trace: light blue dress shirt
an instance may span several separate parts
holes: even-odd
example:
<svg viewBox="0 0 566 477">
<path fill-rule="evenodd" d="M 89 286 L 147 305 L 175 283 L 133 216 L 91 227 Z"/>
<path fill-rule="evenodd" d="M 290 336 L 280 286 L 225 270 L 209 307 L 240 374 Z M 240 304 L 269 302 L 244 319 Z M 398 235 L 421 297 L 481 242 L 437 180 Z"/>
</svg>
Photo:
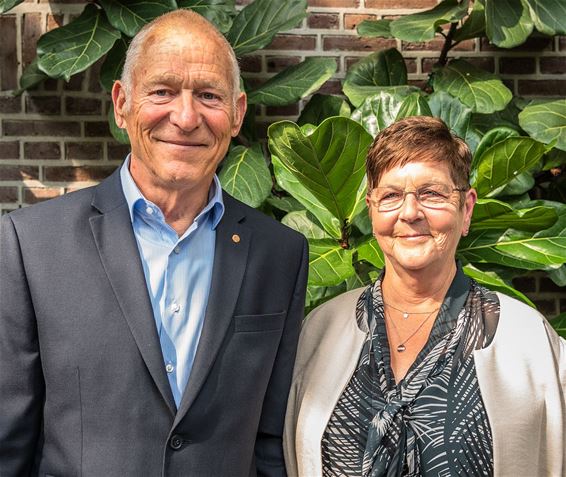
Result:
<svg viewBox="0 0 566 477">
<path fill-rule="evenodd" d="M 215 247 L 216 228 L 224 213 L 221 186 L 216 175 L 209 192 L 208 203 L 181 237 L 167 224 L 160 208 L 143 196 L 129 173 L 129 156 L 120 170 L 122 187 L 126 198 L 141 259 L 162 351 L 165 367 L 175 402 L 178 408 L 190 375 L 203 325 L 210 289 Z"/>
</svg>

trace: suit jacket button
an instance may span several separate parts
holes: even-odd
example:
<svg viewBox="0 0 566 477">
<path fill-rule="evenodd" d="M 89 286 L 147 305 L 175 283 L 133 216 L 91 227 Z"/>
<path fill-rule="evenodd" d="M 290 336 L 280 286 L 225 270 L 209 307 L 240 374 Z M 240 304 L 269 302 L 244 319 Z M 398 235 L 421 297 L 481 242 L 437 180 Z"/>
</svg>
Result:
<svg viewBox="0 0 566 477">
<path fill-rule="evenodd" d="M 170 440 L 169 444 L 170 446 L 173 450 L 177 450 L 181 449 L 182 445 L 183 445 L 183 441 L 181 437 L 177 435 L 173 435 Z"/>
</svg>

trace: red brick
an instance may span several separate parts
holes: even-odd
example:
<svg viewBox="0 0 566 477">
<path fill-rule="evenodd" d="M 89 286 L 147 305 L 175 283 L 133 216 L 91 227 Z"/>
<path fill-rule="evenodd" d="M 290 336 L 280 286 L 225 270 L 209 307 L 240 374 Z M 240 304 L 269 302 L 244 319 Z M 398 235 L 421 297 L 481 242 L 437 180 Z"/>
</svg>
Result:
<svg viewBox="0 0 566 477">
<path fill-rule="evenodd" d="M 255 55 L 243 56 L 239 61 L 240 68 L 242 72 L 261 72 L 262 68 L 262 60 L 261 56 Z"/>
<path fill-rule="evenodd" d="M 561 287 L 554 283 L 550 278 L 544 277 L 540 277 L 539 280 L 539 292 L 547 292 L 558 293 L 562 292 L 566 293 L 566 289 L 565 287 Z"/>
<path fill-rule="evenodd" d="M 65 148 L 65 159 L 76 160 L 99 160 L 103 158 L 103 144 L 99 142 L 73 142 L 71 143 L 66 143 Z"/>
<path fill-rule="evenodd" d="M 100 74 L 100 69 L 104 61 L 100 60 L 93 65 L 89 68 L 89 75 L 88 90 L 89 92 L 98 93 L 102 91 L 102 87 L 99 80 Z"/>
<path fill-rule="evenodd" d="M 91 182 L 94 181 L 99 181 L 110 175 L 115 170 L 116 166 L 80 166 L 76 167 L 70 166 L 52 166 L 46 166 L 44 169 L 45 180 L 50 181 L 64 182 L 85 181 Z"/>
<path fill-rule="evenodd" d="M 32 121 L 28 120 L 4 120 L 3 123 L 4 136 L 80 136 L 80 124 L 75 121 L 50 121 L 36 120 Z"/>
<path fill-rule="evenodd" d="M 59 143 L 55 142 L 25 142 L 24 145 L 24 159 L 42 159 L 51 160 L 49 159 L 57 160 L 61 158 L 61 149 Z"/>
<path fill-rule="evenodd" d="M 406 67 L 409 74 L 413 74 L 417 72 L 417 60 L 412 58 L 404 58 Z"/>
<path fill-rule="evenodd" d="M 354 51 L 366 51 L 371 52 L 394 47 L 396 46 L 396 41 L 392 39 L 374 38 L 364 38 L 352 35 L 353 36 L 323 36 L 323 50 Z"/>
<path fill-rule="evenodd" d="M 307 19 L 307 27 L 314 29 L 339 29 L 339 14 L 315 13 L 311 13 Z"/>
<path fill-rule="evenodd" d="M 489 72 L 495 72 L 495 67 L 494 58 L 490 57 L 463 57 L 462 59 L 475 66 Z M 423 58 L 422 63 L 422 73 L 430 73 L 437 62 L 439 58 Z"/>
<path fill-rule="evenodd" d="M 280 34 L 282 35 L 277 35 L 267 49 L 280 50 L 313 50 L 316 46 L 316 36 L 304 35 L 300 35 Z"/>
<path fill-rule="evenodd" d="M 22 35 L 23 39 L 22 44 L 22 56 L 23 66 L 25 67 L 31 63 L 36 56 L 36 48 L 37 42 L 43 31 L 41 21 L 41 13 L 27 13 L 23 15 L 23 22 Z"/>
<path fill-rule="evenodd" d="M 6 181 L 36 180 L 40 179 L 39 178 L 39 168 L 34 166 L 0 165 L 0 179 Z"/>
<path fill-rule="evenodd" d="M 23 202 L 26 204 L 33 204 L 50 199 L 57 197 L 62 195 L 62 188 L 36 187 L 34 188 L 24 188 L 23 193 Z"/>
<path fill-rule="evenodd" d="M 308 6 L 313 7 L 348 8 L 355 8 L 359 6 L 360 0 L 308 0 Z"/>
<path fill-rule="evenodd" d="M 553 49 L 553 39 L 549 37 L 530 36 L 525 43 L 512 49 L 499 48 L 494 45 L 490 44 L 487 38 L 482 38 L 480 44 L 481 51 L 499 51 L 504 52 L 527 51 L 531 52 L 544 51 L 548 51 Z"/>
<path fill-rule="evenodd" d="M 301 58 L 297 56 L 269 56 L 266 58 L 267 70 L 269 72 L 279 72 L 285 69 L 290 66 L 300 63 Z"/>
<path fill-rule="evenodd" d="M 109 160 L 124 160 L 127 155 L 130 151 L 130 147 L 131 146 L 117 143 L 108 143 L 107 148 L 107 156 Z"/>
<path fill-rule="evenodd" d="M 59 85 L 63 83 L 63 82 L 64 81 L 51 78 L 46 78 L 42 83 L 42 89 L 45 91 L 58 91 L 59 89 Z"/>
<path fill-rule="evenodd" d="M 566 57 L 542 57 L 539 59 L 540 63 L 540 69 L 541 73 L 546 74 L 566 74 Z"/>
<path fill-rule="evenodd" d="M 517 277 L 512 280 L 513 286 L 523 293 L 531 293 L 536 291 L 536 279 L 533 277 Z"/>
<path fill-rule="evenodd" d="M 369 14 L 350 14 L 346 13 L 344 16 L 344 29 L 348 30 L 355 29 L 362 21 L 367 20 L 376 20 L 378 16 Z"/>
<path fill-rule="evenodd" d="M 14 203 L 18 202 L 18 188 L 16 187 L 0 187 L 0 202 L 5 203 Z"/>
<path fill-rule="evenodd" d="M 65 109 L 67 114 L 76 115 L 100 115 L 102 112 L 102 104 L 101 100 L 94 98 L 88 98 L 66 97 L 65 100 Z"/>
<path fill-rule="evenodd" d="M 9 95 L 11 96 L 0 96 L 0 113 L 16 113 L 21 112 L 22 107 L 21 106 L 22 101 L 21 97 L 16 97 Z"/>
<path fill-rule="evenodd" d="M 47 17 L 47 27 L 46 31 L 50 31 L 63 25 L 64 16 L 61 14 L 52 15 L 54 14 L 48 14 Z"/>
<path fill-rule="evenodd" d="M 0 142 L 0 159 L 19 159 L 19 141 L 10 141 L 8 142 Z"/>
<path fill-rule="evenodd" d="M 437 0 L 405 0 L 401 1 L 397 0 L 366 0 L 365 4 L 366 8 L 401 9 L 421 9 L 434 7 L 437 3 Z"/>
<path fill-rule="evenodd" d="M 428 86 L 428 80 L 424 79 L 420 79 L 416 80 L 409 80 L 408 83 L 409 85 L 414 86 L 424 91 L 425 91 Z"/>
<path fill-rule="evenodd" d="M 0 86 L 1 90 L 10 90 L 17 89 L 18 85 L 17 78 L 17 72 L 18 62 L 17 57 L 16 34 L 17 28 L 15 15 L 10 14 L 6 15 L 0 15 Z"/>
<path fill-rule="evenodd" d="M 63 82 L 63 89 L 67 91 L 82 91 L 83 87 L 83 83 L 85 79 L 85 73 L 83 72 L 72 76 L 68 82 Z"/>
<path fill-rule="evenodd" d="M 299 109 L 298 104 L 292 104 L 290 105 L 274 107 L 266 107 L 266 115 L 271 116 L 295 116 L 299 114 Z"/>
<path fill-rule="evenodd" d="M 109 126 L 107 121 L 92 121 L 88 122 L 84 121 L 85 129 L 85 137 L 111 137 L 111 132 L 110 134 Z"/>
<path fill-rule="evenodd" d="M 26 103 L 26 113 L 35 113 L 49 115 L 56 115 L 61 113 L 61 101 L 59 96 L 27 96 L 25 101 Z"/>
<path fill-rule="evenodd" d="M 336 79 L 330 79 L 322 85 L 322 86 L 317 92 L 317 93 L 324 94 L 341 94 L 342 92 L 342 86 L 340 81 Z"/>
<path fill-rule="evenodd" d="M 519 80 L 518 87 L 518 95 L 524 95 L 549 96 L 566 96 L 566 80 Z"/>
<path fill-rule="evenodd" d="M 534 74 L 536 67 L 534 58 L 499 58 L 499 68 L 501 74 Z"/>
<path fill-rule="evenodd" d="M 560 51 L 566 51 L 566 36 L 561 36 L 563 37 L 559 37 L 559 42 L 558 46 Z"/>
</svg>

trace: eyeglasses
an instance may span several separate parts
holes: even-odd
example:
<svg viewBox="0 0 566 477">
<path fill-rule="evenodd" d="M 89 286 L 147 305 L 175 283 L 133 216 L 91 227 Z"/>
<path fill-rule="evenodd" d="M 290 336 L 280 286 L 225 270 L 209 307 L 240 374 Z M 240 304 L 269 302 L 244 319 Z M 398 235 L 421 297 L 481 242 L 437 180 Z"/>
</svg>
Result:
<svg viewBox="0 0 566 477">
<path fill-rule="evenodd" d="M 432 209 L 440 209 L 451 203 L 451 197 L 454 192 L 464 192 L 468 190 L 467 188 L 452 188 L 444 184 L 426 184 L 414 190 L 404 190 L 393 187 L 376 187 L 368 193 L 368 197 L 379 212 L 389 212 L 400 208 L 403 204 L 407 195 L 413 193 L 418 203 L 424 207 Z"/>
</svg>

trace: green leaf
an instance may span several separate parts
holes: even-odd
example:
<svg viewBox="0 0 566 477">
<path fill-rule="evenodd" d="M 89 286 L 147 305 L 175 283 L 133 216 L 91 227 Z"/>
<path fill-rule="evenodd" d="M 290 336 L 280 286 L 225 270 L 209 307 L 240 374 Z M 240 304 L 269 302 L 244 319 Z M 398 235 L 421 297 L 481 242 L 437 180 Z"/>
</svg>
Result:
<svg viewBox="0 0 566 477">
<path fill-rule="evenodd" d="M 360 23 L 357 28 L 357 32 L 359 36 L 366 37 L 372 37 L 393 38 L 393 36 L 390 29 L 390 25 L 392 20 L 388 19 L 383 19 L 379 20 L 365 20 Z"/>
<path fill-rule="evenodd" d="M 289 121 L 283 121 L 272 124 L 268 129 L 269 149 L 300 182 L 340 223 L 351 222 L 356 206 L 359 201 L 358 192 L 365 176 L 365 160 L 367 151 L 372 140 L 371 136 L 357 123 L 347 118 L 333 117 L 326 120 L 308 137 L 304 136 L 299 126 Z M 311 211 L 317 216 L 316 211 Z M 287 190 L 293 195 L 293 191 Z M 300 201 L 300 197 L 294 196 Z"/>
<path fill-rule="evenodd" d="M 444 121 L 454 134 L 464 139 L 468 136 L 471 129 L 471 109 L 466 106 L 458 99 L 443 91 L 437 91 L 428 96 L 427 100 L 431 111 L 433 115 L 440 118 Z"/>
<path fill-rule="evenodd" d="M 354 248 L 357 252 L 357 256 L 358 260 L 363 260 L 369 263 L 379 269 L 382 269 L 385 265 L 384 257 L 383 253 L 374 237 L 370 236 L 361 243 Z"/>
<path fill-rule="evenodd" d="M 38 67 L 52 78 L 63 77 L 67 82 L 72 75 L 83 71 L 93 64 L 111 49 L 116 40 L 120 38 L 120 33 L 112 27 L 101 10 L 92 4 L 88 4 L 80 16 L 67 25 L 57 28 L 43 35 L 38 41 L 37 48 L 39 60 Z"/>
<path fill-rule="evenodd" d="M 271 174 L 264 158 L 260 144 L 255 144 L 249 148 L 242 146 L 233 147 L 223 163 L 222 168 L 219 174 L 219 178 L 223 189 L 237 199 L 252 207 L 256 208 L 260 206 L 268 196 L 271 190 L 272 184 Z"/>
<path fill-rule="evenodd" d="M 533 138 L 545 144 L 554 143 L 556 148 L 566 151 L 566 98 L 556 100 L 536 102 L 529 105 L 519 114 L 519 123 L 524 130 Z"/>
<path fill-rule="evenodd" d="M 392 124 L 395 120 L 403 102 L 404 98 L 381 90 L 379 94 L 366 98 L 362 105 L 351 114 L 351 119 L 361 124 L 370 135 L 374 137 L 383 129 Z"/>
<path fill-rule="evenodd" d="M 122 72 L 129 41 L 126 36 L 122 35 L 120 39 L 118 39 L 112 48 L 108 53 L 101 67 L 100 71 L 99 80 L 101 85 L 105 91 L 110 92 L 115 81 L 120 79 Z"/>
<path fill-rule="evenodd" d="M 502 82 L 496 75 L 489 73 L 474 66 L 464 60 L 453 60 L 446 66 L 436 71 L 433 77 L 433 85 L 435 91 L 445 91 L 458 98 L 474 112 L 490 113 L 504 109 L 510 101 L 512 97 L 512 93 Z"/>
<path fill-rule="evenodd" d="M 234 0 L 177 0 L 178 8 L 191 9 L 206 18 L 218 28 L 222 33 L 226 33 L 230 28 L 232 24 L 232 19 L 236 14 Z"/>
<path fill-rule="evenodd" d="M 332 58 L 321 58 L 309 57 L 304 61 L 294 66 L 288 68 L 274 76 L 265 83 L 254 90 L 248 92 L 248 102 L 251 104 L 263 104 L 269 106 L 279 106 L 293 103 L 310 94 L 320 88 L 333 75 L 336 70 L 336 61 Z"/>
<path fill-rule="evenodd" d="M 523 0 L 485 0 L 486 32 L 490 41 L 496 45 L 503 48 L 511 48 L 519 45 L 525 42 L 533 30 L 534 25 L 531 19 L 528 8 L 524 4 Z"/>
<path fill-rule="evenodd" d="M 133 37 L 146 23 L 161 15 L 177 8 L 176 0 L 100 0 L 100 4 L 104 10 L 109 21 L 112 26 L 129 37 Z"/>
<path fill-rule="evenodd" d="M 123 144 L 129 144 L 129 137 L 126 129 L 120 128 L 117 125 L 115 121 L 113 104 L 110 102 L 107 120 L 108 118 L 109 128 L 112 135 L 117 141 Z"/>
<path fill-rule="evenodd" d="M 519 196 L 526 193 L 532 189 L 535 185 L 535 180 L 533 176 L 532 168 L 530 171 L 519 174 L 514 178 L 509 181 L 509 182 L 496 194 L 501 197 L 510 196 Z M 535 169 L 539 169 L 540 163 L 533 168 Z"/>
<path fill-rule="evenodd" d="M 553 225 L 557 220 L 558 216 L 554 208 L 551 207 L 539 206 L 521 209 L 515 209 L 507 203 L 491 199 L 479 199 L 474 208 L 471 227 L 474 232 L 482 230 L 504 230 L 511 228 L 524 231 L 537 232 Z"/>
<path fill-rule="evenodd" d="M 20 87 L 14 94 L 18 96 L 24 92 L 22 91 L 29 89 L 50 77 L 47 75 L 38 68 L 38 58 L 36 57 L 24 70 L 21 76 L 19 81 Z"/>
<path fill-rule="evenodd" d="M 6 13 L 8 11 L 23 2 L 25 0 L 0 0 L 0 14 Z"/>
<path fill-rule="evenodd" d="M 414 116 L 432 116 L 432 113 L 428 104 L 426 100 L 421 93 L 414 92 L 406 98 L 403 101 L 398 112 L 395 120 L 397 121 L 407 117 Z"/>
<path fill-rule="evenodd" d="M 302 210 L 303 208 L 302 204 L 294 198 L 289 196 L 278 197 L 278 196 L 271 195 L 265 200 L 268 204 L 277 209 L 288 213 Z"/>
<path fill-rule="evenodd" d="M 278 184 L 298 201 L 309 211 L 315 216 L 329 235 L 337 239 L 341 238 L 341 229 L 342 225 L 338 219 L 333 214 L 327 210 L 317 198 L 300 182 L 298 177 L 291 172 L 276 156 L 272 155 L 272 162 L 275 176 Z"/>
<path fill-rule="evenodd" d="M 234 20 L 232 25 L 226 36 L 238 57 L 267 46 L 278 32 L 290 29 L 298 25 L 306 16 L 307 0 L 256 0 L 243 8 Z"/>
<path fill-rule="evenodd" d="M 445 0 L 430 10 L 413 14 L 403 16 L 391 22 L 390 27 L 391 32 L 394 37 L 405 41 L 416 42 L 431 40 L 440 29 L 440 25 L 456 22 L 460 20 L 467 14 L 468 2 L 455 0 Z"/>
<path fill-rule="evenodd" d="M 548 170 L 566 165 L 566 151 L 554 148 L 546 155 L 544 163 L 543 170 L 547 171 Z"/>
<path fill-rule="evenodd" d="M 557 333 L 560 336 L 565 339 L 566 339 L 566 313 L 563 313 L 550 320 L 548 321 Z"/>
<path fill-rule="evenodd" d="M 563 35 L 566 34 L 566 5 L 563 0 L 523 0 L 529 6 L 531 17 L 537 30 L 542 33 L 551 36 L 559 34 Z"/>
<path fill-rule="evenodd" d="M 476 190 L 479 197 L 491 197 L 499 193 L 503 187 L 519 174 L 527 171 L 538 163 L 547 151 L 547 147 L 531 138 L 521 137 L 510 137 L 505 140 L 497 143 L 489 148 L 479 157 L 471 179 L 471 184 Z"/>
<path fill-rule="evenodd" d="M 324 239 L 331 238 L 321 226 L 316 223 L 316 219 L 307 211 L 303 210 L 289 213 L 282 218 L 281 223 L 303 234 L 308 239 Z"/>
<path fill-rule="evenodd" d="M 309 240 L 309 271 L 308 284 L 316 286 L 330 286 L 337 285 L 355 273 L 354 269 L 352 265 L 352 255 L 353 251 L 350 249 L 344 249 L 334 240 L 323 239 L 319 240 Z"/>
<path fill-rule="evenodd" d="M 549 278 L 551 278 L 553 282 L 557 285 L 561 287 L 565 287 L 566 285 L 566 265 L 562 265 L 560 268 L 553 270 L 548 273 Z"/>
<path fill-rule="evenodd" d="M 477 268 L 471 264 L 467 264 L 463 268 L 464 273 L 479 283 L 485 286 L 491 290 L 498 291 L 512 297 L 520 300 L 532 307 L 535 307 L 531 300 L 522 293 L 511 286 L 496 273 L 492 271 L 484 271 Z"/>
<path fill-rule="evenodd" d="M 489 130 L 484 136 L 481 141 L 477 147 L 475 152 L 474 157 L 471 168 L 474 169 L 477 167 L 477 163 L 479 159 L 485 151 L 495 144 L 504 140 L 510 137 L 514 137 L 519 136 L 519 133 L 514 129 L 507 127 L 500 127 Z"/>
<path fill-rule="evenodd" d="M 360 107 L 367 98 L 375 96 L 381 92 L 385 92 L 403 98 L 412 93 L 420 91 L 418 87 L 406 85 L 385 87 L 371 86 L 362 86 L 345 83 L 343 86 L 343 91 L 351 103 L 356 107 Z"/>
<path fill-rule="evenodd" d="M 334 116 L 339 116 L 350 117 L 350 108 L 344 99 L 338 96 L 318 94 L 314 94 L 302 111 L 296 123 L 300 125 L 311 124 L 317 126 L 326 118 Z"/>
<path fill-rule="evenodd" d="M 473 5 L 473 9 L 463 24 L 461 28 L 457 29 L 453 37 L 454 42 L 460 42 L 466 40 L 485 36 L 485 10 L 483 4 L 477 0 Z"/>
<path fill-rule="evenodd" d="M 483 132 L 487 132 L 491 129 L 504 126 L 514 129 L 520 129 L 518 119 L 518 115 L 522 109 L 519 108 L 517 103 L 519 98 L 514 97 L 503 110 L 488 114 L 484 114 L 474 113 L 472 116 L 472 123 L 474 127 Z"/>
</svg>

